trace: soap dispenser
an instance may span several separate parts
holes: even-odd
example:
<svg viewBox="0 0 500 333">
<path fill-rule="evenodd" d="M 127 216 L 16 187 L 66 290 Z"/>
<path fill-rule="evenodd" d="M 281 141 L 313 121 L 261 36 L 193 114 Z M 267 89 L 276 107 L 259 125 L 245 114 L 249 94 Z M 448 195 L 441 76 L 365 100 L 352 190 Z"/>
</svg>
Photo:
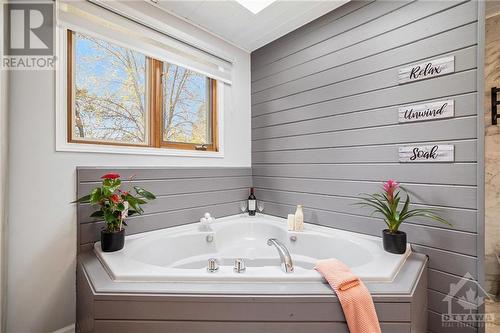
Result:
<svg viewBox="0 0 500 333">
<path fill-rule="evenodd" d="M 213 216 L 212 218 L 210 214 L 211 213 L 206 213 L 205 212 L 204 217 L 200 218 L 200 225 L 199 230 L 202 231 L 211 231 L 211 229 L 210 225 L 214 220 Z"/>
<path fill-rule="evenodd" d="M 295 215 L 294 226 L 294 230 L 297 231 L 303 231 L 304 227 L 304 223 L 303 210 L 302 205 L 297 205 L 297 207 L 294 217 Z"/>
</svg>

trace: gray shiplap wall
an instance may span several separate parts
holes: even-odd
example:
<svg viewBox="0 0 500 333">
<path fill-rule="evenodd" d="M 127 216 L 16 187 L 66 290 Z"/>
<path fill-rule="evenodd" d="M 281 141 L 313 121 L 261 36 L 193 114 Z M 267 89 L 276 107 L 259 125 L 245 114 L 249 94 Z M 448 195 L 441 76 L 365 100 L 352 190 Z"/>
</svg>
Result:
<svg viewBox="0 0 500 333">
<path fill-rule="evenodd" d="M 124 180 L 134 175 L 133 182 L 124 181 L 123 189 L 131 185 L 141 186 L 157 195 L 157 199 L 144 206 L 145 213 L 140 216 L 133 216 L 127 220 L 127 235 L 196 222 L 208 211 L 215 217 L 227 216 L 239 213 L 239 201 L 246 199 L 248 195 L 248 189 L 251 185 L 251 168 L 142 168 L 138 169 L 122 168 L 111 168 L 79 167 L 77 171 L 77 188 L 79 197 L 89 193 L 91 189 L 100 183 L 100 176 L 109 172 L 118 172 Z M 89 218 L 92 209 L 89 205 L 79 204 L 77 210 L 79 251 L 89 247 L 100 238 L 100 232 L 104 222 Z"/>
<path fill-rule="evenodd" d="M 474 1 L 354 1 L 252 53 L 252 145 L 253 181 L 259 199 L 265 200 L 265 213 L 284 217 L 295 210 L 294 204 L 304 203 L 306 220 L 313 223 L 380 236 L 383 223 L 370 215 L 370 211 L 352 205 L 359 193 L 379 191 L 381 181 L 391 178 L 397 179 L 414 193 L 413 200 L 415 206 L 440 208 L 443 216 L 453 223 L 453 228 L 417 219 L 408 222 L 402 229 L 407 232 L 414 250 L 429 255 L 429 330 L 435 332 L 477 332 L 473 326 L 442 328 L 440 316 L 447 308 L 442 299 L 448 293 L 450 285 L 468 272 L 479 282 L 482 278 L 483 217 L 482 212 L 482 133 L 477 118 L 482 86 L 478 87 L 482 69 L 481 30 L 484 24 L 478 3 Z M 436 164 L 398 164 L 398 146 L 412 144 L 437 143 L 455 145 L 455 162 Z M 407 104 L 417 104 L 445 99 L 455 99 L 455 118 L 398 125 L 398 107 Z M 445 56 L 455 56 L 455 73 L 413 83 L 398 85 L 398 68 Z M 477 285 L 473 280 L 469 285 L 476 291 Z"/>
</svg>

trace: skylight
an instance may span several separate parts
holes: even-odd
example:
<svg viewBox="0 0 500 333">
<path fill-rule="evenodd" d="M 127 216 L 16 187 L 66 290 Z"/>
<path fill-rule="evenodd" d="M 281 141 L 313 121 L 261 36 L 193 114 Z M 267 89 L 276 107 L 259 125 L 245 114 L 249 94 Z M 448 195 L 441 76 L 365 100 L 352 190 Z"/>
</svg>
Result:
<svg viewBox="0 0 500 333">
<path fill-rule="evenodd" d="M 277 0 L 234 0 L 244 7 L 250 11 L 254 14 L 258 13 L 276 1 Z"/>
</svg>

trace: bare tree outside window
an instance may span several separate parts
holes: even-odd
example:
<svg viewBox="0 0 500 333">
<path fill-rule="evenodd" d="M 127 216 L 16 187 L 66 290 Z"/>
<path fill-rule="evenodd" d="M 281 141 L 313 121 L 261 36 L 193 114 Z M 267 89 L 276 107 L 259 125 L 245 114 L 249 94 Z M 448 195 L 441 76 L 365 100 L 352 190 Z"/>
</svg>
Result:
<svg viewBox="0 0 500 333">
<path fill-rule="evenodd" d="M 203 144 L 211 143 L 210 128 L 210 120 L 208 116 L 210 105 L 210 82 L 207 77 L 182 67 L 164 62 L 163 69 L 163 141 L 172 142 Z"/>
<path fill-rule="evenodd" d="M 113 141 L 131 143 L 146 143 L 146 124 L 147 114 L 145 102 L 146 84 L 146 57 L 138 52 L 101 40 L 78 33 L 74 33 L 75 66 L 74 109 L 74 139 Z"/>
<path fill-rule="evenodd" d="M 116 145 L 141 145 L 145 147 L 218 151 L 217 122 L 217 81 L 187 68 L 148 57 L 141 53 L 88 35 L 67 30 L 68 48 L 68 142 Z"/>
</svg>

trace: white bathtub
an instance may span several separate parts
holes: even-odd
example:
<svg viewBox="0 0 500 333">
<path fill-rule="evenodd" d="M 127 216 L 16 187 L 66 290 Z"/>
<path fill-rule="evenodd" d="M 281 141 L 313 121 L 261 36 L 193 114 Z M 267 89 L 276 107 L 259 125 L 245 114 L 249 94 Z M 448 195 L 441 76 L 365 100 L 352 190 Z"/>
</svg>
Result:
<svg viewBox="0 0 500 333">
<path fill-rule="evenodd" d="M 410 253 L 409 245 L 404 255 L 389 254 L 383 250 L 380 238 L 305 223 L 304 232 L 288 232 L 285 219 L 262 215 L 253 217 L 237 215 L 218 219 L 211 226 L 213 232 L 200 232 L 198 223 L 127 236 L 124 249 L 118 252 L 108 253 L 101 251 L 99 242 L 95 244 L 94 251 L 112 278 L 117 281 L 133 281 L 176 282 L 197 281 L 213 283 L 222 282 L 317 282 L 323 279 L 313 268 L 317 259 L 338 258 L 348 265 L 352 271 L 366 281 L 391 282 Z M 268 238 L 278 238 L 288 249 L 294 262 L 294 271 L 290 273 L 282 272 L 279 256 L 276 248 L 267 245 Z M 234 272 L 233 267 L 235 258 L 243 258 L 247 268 L 242 274 Z M 217 258 L 220 265 L 219 271 L 212 273 L 206 270 L 208 258 Z M 209 235 L 213 236 L 213 242 L 206 241 Z M 290 239 L 295 234 L 296 242 Z"/>
</svg>

